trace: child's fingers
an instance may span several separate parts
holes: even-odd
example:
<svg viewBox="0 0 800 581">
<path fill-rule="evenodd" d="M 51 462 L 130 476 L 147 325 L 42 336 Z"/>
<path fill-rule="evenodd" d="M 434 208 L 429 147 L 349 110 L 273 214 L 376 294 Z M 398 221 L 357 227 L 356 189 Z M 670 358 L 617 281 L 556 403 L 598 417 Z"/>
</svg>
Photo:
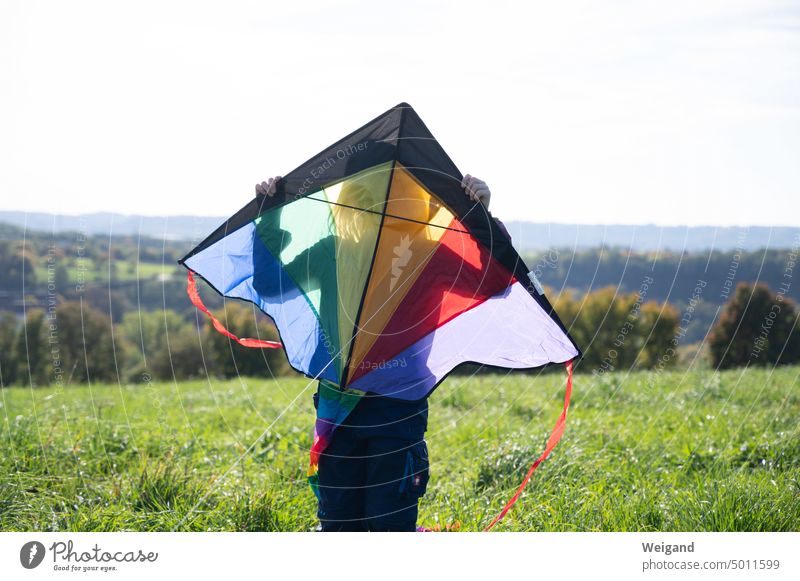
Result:
<svg viewBox="0 0 800 581">
<path fill-rule="evenodd" d="M 474 191 L 474 195 L 478 198 L 482 198 L 486 197 L 491 194 L 487 186 L 483 186 L 476 188 Z"/>
</svg>

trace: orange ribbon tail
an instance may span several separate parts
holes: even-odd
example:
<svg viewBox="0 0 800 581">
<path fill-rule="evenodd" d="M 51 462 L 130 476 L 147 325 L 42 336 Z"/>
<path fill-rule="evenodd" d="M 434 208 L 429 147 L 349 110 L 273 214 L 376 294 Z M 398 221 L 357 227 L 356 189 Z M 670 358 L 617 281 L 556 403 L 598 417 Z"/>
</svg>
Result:
<svg viewBox="0 0 800 581">
<path fill-rule="evenodd" d="M 279 342 L 248 338 L 240 338 L 232 333 L 209 311 L 200 298 L 193 271 L 188 271 L 187 293 L 193 305 L 208 316 L 216 330 L 227 337 L 246 347 L 255 348 L 281 348 L 283 345 Z"/>
<path fill-rule="evenodd" d="M 559 441 L 563 434 L 565 428 L 572 388 L 573 361 L 571 360 L 565 363 L 567 374 L 566 390 L 563 410 L 554 427 L 548 440 L 544 451 L 540 457 L 532 464 L 522 482 L 515 493 L 502 510 L 491 522 L 484 530 L 484 532 L 491 530 L 499 521 L 503 519 L 510 509 L 516 503 L 537 467 L 544 461 Z"/>
</svg>

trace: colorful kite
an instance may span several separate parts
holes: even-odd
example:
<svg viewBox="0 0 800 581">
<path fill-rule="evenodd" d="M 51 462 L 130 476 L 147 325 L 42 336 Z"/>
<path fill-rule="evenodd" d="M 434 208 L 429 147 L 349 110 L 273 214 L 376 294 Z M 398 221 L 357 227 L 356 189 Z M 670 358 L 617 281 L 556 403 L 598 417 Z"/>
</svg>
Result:
<svg viewBox="0 0 800 581">
<path fill-rule="evenodd" d="M 200 300 L 192 273 L 199 275 L 222 296 L 250 301 L 273 319 L 282 343 L 238 338 L 212 317 L 215 327 L 232 339 L 253 347 L 284 347 L 292 368 L 320 382 L 320 396 L 309 473 L 310 481 L 315 488 L 318 457 L 365 391 L 413 401 L 428 396 L 458 364 L 469 362 L 505 368 L 534 368 L 566 362 L 571 385 L 571 361 L 581 353 L 509 240 L 482 204 L 470 200 L 461 185 L 462 175 L 411 107 L 403 102 L 307 161 L 280 181 L 275 196 L 257 196 L 179 261 L 189 269 L 189 293 L 194 304 L 211 316 Z M 569 399 L 553 435 L 561 433 Z"/>
</svg>

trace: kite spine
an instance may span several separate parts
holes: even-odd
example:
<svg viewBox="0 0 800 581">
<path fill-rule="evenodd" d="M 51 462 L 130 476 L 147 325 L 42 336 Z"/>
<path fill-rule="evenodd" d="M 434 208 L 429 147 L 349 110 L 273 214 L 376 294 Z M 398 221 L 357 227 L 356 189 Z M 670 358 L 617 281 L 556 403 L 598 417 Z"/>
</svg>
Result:
<svg viewBox="0 0 800 581">
<path fill-rule="evenodd" d="M 383 205 L 378 229 L 370 265 L 356 315 L 353 331 L 349 344 L 347 359 L 343 366 L 342 375 L 340 379 L 340 385 L 345 386 L 348 379 L 356 335 L 360 327 L 360 321 L 367 291 L 371 279 L 376 257 L 380 242 L 381 234 L 386 216 L 386 210 L 391 189 L 395 170 L 397 164 L 396 160 L 392 162 Z M 401 125 L 402 123 L 402 113 L 401 115 Z"/>
</svg>

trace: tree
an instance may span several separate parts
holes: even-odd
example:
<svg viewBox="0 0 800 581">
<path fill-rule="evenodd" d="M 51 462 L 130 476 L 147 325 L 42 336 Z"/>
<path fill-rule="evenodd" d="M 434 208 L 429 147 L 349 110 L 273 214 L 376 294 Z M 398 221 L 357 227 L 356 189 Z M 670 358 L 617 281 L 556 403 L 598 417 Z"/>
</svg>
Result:
<svg viewBox="0 0 800 581">
<path fill-rule="evenodd" d="M 723 309 L 719 319 L 709 334 L 709 350 L 713 365 L 722 369 L 750 364 L 763 365 L 789 364 L 800 361 L 800 332 L 797 321 L 797 310 L 793 301 L 782 295 L 773 294 L 765 284 L 759 283 L 753 285 L 746 283 L 739 283 L 733 296 Z"/>
<path fill-rule="evenodd" d="M 680 313 L 674 306 L 667 303 L 660 305 L 652 301 L 643 304 L 641 308 L 639 324 L 641 339 L 641 345 L 638 351 L 637 366 L 651 369 L 655 368 L 662 369 L 674 366 L 678 358 L 678 331 L 680 323 Z"/>
<path fill-rule="evenodd" d="M 56 311 L 57 317 L 55 321 L 56 328 L 52 345 L 58 348 L 62 366 L 65 371 L 65 381 L 70 379 L 75 382 L 96 381 L 112 381 L 118 379 L 117 369 L 124 365 L 124 349 L 116 349 L 110 317 L 76 301 L 67 301 L 58 305 Z"/>
<path fill-rule="evenodd" d="M 3 275 L 0 279 L 0 288 L 21 292 L 23 287 L 27 290 L 35 287 L 37 281 L 35 272 L 36 262 L 37 262 L 35 252 L 21 241 L 0 241 L 0 265 Z"/>
<path fill-rule="evenodd" d="M 209 330 L 208 355 L 213 362 L 215 371 L 225 377 L 233 377 L 238 375 L 271 377 L 284 374 L 290 369 L 282 349 L 255 349 L 242 346 L 212 329 L 209 321 L 208 326 Z M 214 314 L 235 334 L 240 337 L 248 337 L 269 340 L 278 340 L 277 332 L 274 326 L 252 306 L 233 301 L 226 301 L 224 308 Z"/>
<path fill-rule="evenodd" d="M 214 361 L 210 360 L 206 351 L 207 344 L 203 341 L 209 330 L 205 330 L 199 334 L 193 326 L 185 325 L 175 332 L 170 332 L 169 337 L 163 348 L 147 360 L 155 378 L 166 379 L 188 379 L 205 376 L 207 372 L 213 370 Z M 210 331 L 217 335 L 216 331 Z"/>
<path fill-rule="evenodd" d="M 55 267 L 54 278 L 54 283 L 57 294 L 64 295 L 70 292 L 71 288 L 68 271 L 61 258 Z"/>
<path fill-rule="evenodd" d="M 586 295 L 578 301 L 568 290 L 563 292 L 554 300 L 554 308 L 577 343 L 584 351 L 584 355 L 578 365 L 581 369 L 598 373 L 639 367 L 652 368 L 673 365 L 675 358 L 675 344 L 679 322 L 679 313 L 672 305 L 644 301 L 644 296 L 637 293 L 619 293 L 615 287 L 607 287 Z"/>
<path fill-rule="evenodd" d="M 120 330 L 131 343 L 137 346 L 139 353 L 144 355 L 144 359 L 148 359 L 166 348 L 167 337 L 190 325 L 174 311 L 169 310 L 128 312 L 123 317 L 119 326 Z"/>
<path fill-rule="evenodd" d="M 129 366 L 125 374 L 135 381 L 140 381 L 145 374 L 158 379 L 188 378 L 200 376 L 204 369 L 200 340 L 193 324 L 189 323 L 174 311 L 170 310 L 148 312 L 144 311 L 126 313 L 118 328 L 121 336 L 125 338 L 125 343 L 129 353 L 127 359 Z"/>
<path fill-rule="evenodd" d="M 10 312 L 2 312 L 0 315 L 0 388 L 13 384 L 17 381 L 17 358 L 15 355 L 15 339 L 19 325 L 16 316 Z"/>
<path fill-rule="evenodd" d="M 21 328 L 18 330 L 14 346 L 15 364 L 14 378 L 17 383 L 29 384 L 36 386 L 48 383 L 47 374 L 48 358 L 47 337 L 45 331 L 45 317 L 43 311 L 37 309 L 26 312 Z"/>
</svg>

